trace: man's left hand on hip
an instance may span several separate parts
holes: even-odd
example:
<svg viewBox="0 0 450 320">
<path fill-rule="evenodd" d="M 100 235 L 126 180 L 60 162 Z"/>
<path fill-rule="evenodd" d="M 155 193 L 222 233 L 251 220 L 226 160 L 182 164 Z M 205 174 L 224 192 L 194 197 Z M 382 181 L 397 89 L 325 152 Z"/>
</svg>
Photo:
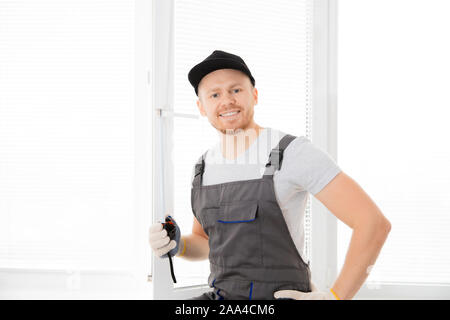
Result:
<svg viewBox="0 0 450 320">
<path fill-rule="evenodd" d="M 310 283 L 312 292 L 303 292 L 295 290 L 279 290 L 274 293 L 274 297 L 277 299 L 284 298 L 284 299 L 305 300 L 337 300 L 331 291 L 327 292 L 319 291 L 311 281 Z"/>
</svg>

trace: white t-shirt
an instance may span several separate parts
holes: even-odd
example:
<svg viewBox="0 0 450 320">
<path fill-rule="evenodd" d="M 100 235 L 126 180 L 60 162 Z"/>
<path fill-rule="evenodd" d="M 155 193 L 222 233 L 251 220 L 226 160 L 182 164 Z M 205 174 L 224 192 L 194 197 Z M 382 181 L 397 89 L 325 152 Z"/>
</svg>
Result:
<svg viewBox="0 0 450 320">
<path fill-rule="evenodd" d="M 280 170 L 275 171 L 273 179 L 276 198 L 283 214 L 292 239 L 303 261 L 308 262 L 304 254 L 304 240 L 305 236 L 304 223 L 305 209 L 308 198 L 308 192 L 314 195 L 324 188 L 341 170 L 328 153 L 312 144 L 305 136 L 298 136 L 285 149 Z M 221 141 L 209 149 L 206 154 L 202 185 L 210 185 L 228 182 L 261 178 L 263 174 L 271 151 L 286 133 L 272 128 L 264 128 L 256 139 L 246 151 L 233 160 L 223 158 Z M 191 178 L 191 182 L 194 175 L 195 165 L 194 165 Z"/>
</svg>

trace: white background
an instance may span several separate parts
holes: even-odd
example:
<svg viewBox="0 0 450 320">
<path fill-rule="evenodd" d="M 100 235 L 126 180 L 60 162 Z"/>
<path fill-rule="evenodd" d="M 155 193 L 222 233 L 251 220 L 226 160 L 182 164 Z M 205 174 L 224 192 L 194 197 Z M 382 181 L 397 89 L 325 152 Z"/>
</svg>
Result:
<svg viewBox="0 0 450 320">
<path fill-rule="evenodd" d="M 221 24 L 225 30 L 211 38 L 197 39 L 200 45 L 190 47 L 188 34 L 181 37 L 188 45 L 171 37 L 170 24 L 174 16 L 156 12 L 157 4 L 170 4 L 163 9 L 173 13 L 170 1 L 65 1 L 0 1 L 0 289 L 0 298 L 152 298 L 146 277 L 152 272 L 147 237 L 148 225 L 162 216 L 157 160 L 159 139 L 157 108 L 167 108 L 183 114 L 196 114 L 195 96 L 187 81 L 187 70 L 224 42 L 223 50 L 239 51 L 254 72 L 260 94 L 261 123 L 297 134 L 311 134 L 312 142 L 337 156 L 338 164 L 363 187 L 392 223 L 392 230 L 372 273 L 356 298 L 408 299 L 449 299 L 449 192 L 448 113 L 447 76 L 450 70 L 447 36 L 449 4 L 444 0 L 340 0 L 336 11 L 336 1 L 315 0 L 310 84 L 306 75 L 306 54 L 292 70 L 286 62 L 293 59 L 285 55 L 290 48 L 299 57 L 302 38 L 294 40 L 298 13 L 291 6 L 300 2 L 283 1 L 276 8 L 267 3 L 273 24 L 263 33 L 263 9 L 252 6 L 215 10 L 218 17 L 227 10 L 235 10 L 243 15 L 229 13 L 225 18 L 242 21 L 251 16 L 254 20 L 246 48 L 238 36 L 223 37 L 230 26 Z M 323 279 L 320 288 L 330 286 L 342 265 L 351 232 L 313 199 L 312 253 L 313 276 Z M 165 209 L 176 212 L 185 231 L 189 230 L 189 202 L 180 201 L 191 173 L 185 168 L 179 171 L 186 175 L 182 184 L 174 161 L 166 180 Z M 191 122 L 201 125 L 196 135 L 208 135 L 208 123 L 194 118 L 168 116 L 165 124 L 178 123 L 177 130 Z M 279 103 L 288 111 L 290 121 L 285 130 L 270 110 L 281 98 L 289 102 Z M 180 272 L 180 282 L 187 284 L 202 283 L 208 266 L 204 265 L 194 277 L 188 278 L 189 272 Z M 211 134 L 184 163 L 188 168 L 214 139 Z M 283 55 L 279 63 L 283 77 L 271 76 L 276 69 L 268 57 Z M 166 264 L 159 263 L 164 287 L 171 285 Z M 163 143 L 169 142 L 178 131 L 165 131 Z M 197 31 L 212 32 L 198 22 L 190 26 Z M 208 1 L 208 7 L 213 11 L 222 3 Z M 169 181 L 176 181 L 181 187 L 172 189 Z M 312 119 L 306 119 L 309 103 Z M 174 156 L 179 148 L 173 139 Z M 175 295 L 172 287 L 166 293 Z"/>
</svg>

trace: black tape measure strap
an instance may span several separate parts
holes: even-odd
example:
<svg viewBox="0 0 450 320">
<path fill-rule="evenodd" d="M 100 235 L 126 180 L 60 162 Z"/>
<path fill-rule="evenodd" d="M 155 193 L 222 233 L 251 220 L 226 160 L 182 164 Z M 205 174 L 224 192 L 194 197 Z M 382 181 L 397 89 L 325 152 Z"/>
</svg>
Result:
<svg viewBox="0 0 450 320">
<path fill-rule="evenodd" d="M 170 239 L 170 240 L 174 240 L 174 239 L 176 235 L 176 228 L 171 218 L 170 217 L 166 217 L 165 219 L 165 223 L 163 223 L 163 229 L 166 229 L 168 235 Z M 176 280 L 174 272 L 172 257 L 169 251 L 167 254 L 168 255 L 171 273 L 172 278 L 174 283 L 176 283 Z"/>
</svg>

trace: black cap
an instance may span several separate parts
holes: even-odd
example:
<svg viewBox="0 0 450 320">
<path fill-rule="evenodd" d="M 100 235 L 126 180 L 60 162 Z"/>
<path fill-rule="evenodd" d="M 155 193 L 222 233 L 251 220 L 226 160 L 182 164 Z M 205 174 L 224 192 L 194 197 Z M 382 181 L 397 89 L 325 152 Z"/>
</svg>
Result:
<svg viewBox="0 0 450 320">
<path fill-rule="evenodd" d="M 252 75 L 250 71 L 242 58 L 236 55 L 232 54 L 219 50 L 215 50 L 214 52 L 201 62 L 192 68 L 189 72 L 188 77 L 189 81 L 194 88 L 197 96 L 198 96 L 198 86 L 203 77 L 212 72 L 219 69 L 233 69 L 241 71 L 249 77 L 251 82 L 254 87 L 255 85 L 255 80 Z"/>
</svg>

